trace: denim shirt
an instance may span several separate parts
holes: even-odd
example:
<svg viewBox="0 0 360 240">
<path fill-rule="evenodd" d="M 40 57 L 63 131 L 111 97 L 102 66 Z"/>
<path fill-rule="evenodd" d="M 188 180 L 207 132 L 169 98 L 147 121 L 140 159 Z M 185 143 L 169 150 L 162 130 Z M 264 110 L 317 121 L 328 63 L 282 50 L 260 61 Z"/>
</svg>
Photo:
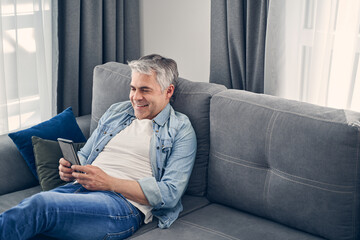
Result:
<svg viewBox="0 0 360 240">
<path fill-rule="evenodd" d="M 152 214 L 159 219 L 159 228 L 168 228 L 175 221 L 182 210 L 181 197 L 186 189 L 195 160 L 197 145 L 195 133 L 193 128 L 189 120 L 185 115 L 175 111 L 169 103 L 153 120 L 153 134 L 150 143 L 150 162 L 152 170 L 152 176 L 138 180 L 139 183 L 149 203 L 153 207 Z M 131 124 L 135 118 L 134 109 L 129 101 L 114 104 L 106 111 L 99 121 L 98 126 L 92 134 L 83 148 L 78 153 L 82 165 L 91 164 L 109 141 L 119 132 Z"/>
</svg>

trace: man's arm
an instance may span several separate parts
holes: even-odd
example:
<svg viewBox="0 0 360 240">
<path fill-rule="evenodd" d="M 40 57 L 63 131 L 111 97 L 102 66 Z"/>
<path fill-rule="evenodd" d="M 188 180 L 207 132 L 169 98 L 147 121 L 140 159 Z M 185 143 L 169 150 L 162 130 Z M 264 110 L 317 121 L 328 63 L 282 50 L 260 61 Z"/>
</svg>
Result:
<svg viewBox="0 0 360 240">
<path fill-rule="evenodd" d="M 90 165 L 82 166 L 74 165 L 71 167 L 73 171 L 72 176 L 76 179 L 79 184 L 83 185 L 86 189 L 96 191 L 113 191 L 121 194 L 128 199 L 144 205 L 150 205 L 142 190 L 138 182 L 133 180 L 128 180 L 116 178 L 111 176 L 107 174 L 102 170 L 98 167 Z M 83 173 L 75 172 L 76 171 L 84 172 Z"/>
<path fill-rule="evenodd" d="M 168 208 L 172 208 L 176 205 L 186 189 L 193 167 L 195 159 L 197 146 L 195 133 L 190 123 L 184 125 L 180 133 L 176 136 L 172 146 L 170 157 L 166 161 L 166 165 L 163 170 L 163 174 L 159 182 L 153 177 L 148 177 L 141 179 L 138 181 L 150 205 L 154 207 L 154 209 Z"/>
</svg>

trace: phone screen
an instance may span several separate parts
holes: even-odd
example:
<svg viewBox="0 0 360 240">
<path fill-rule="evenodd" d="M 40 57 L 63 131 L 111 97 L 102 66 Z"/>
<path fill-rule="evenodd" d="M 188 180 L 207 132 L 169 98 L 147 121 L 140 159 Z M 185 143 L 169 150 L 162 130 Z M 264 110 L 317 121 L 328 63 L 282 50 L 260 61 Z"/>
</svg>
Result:
<svg viewBox="0 0 360 240">
<path fill-rule="evenodd" d="M 71 140 L 60 138 L 57 139 L 60 147 L 63 154 L 64 159 L 68 161 L 73 165 L 81 165 L 78 157 L 76 152 L 74 148 L 73 141 Z"/>
</svg>

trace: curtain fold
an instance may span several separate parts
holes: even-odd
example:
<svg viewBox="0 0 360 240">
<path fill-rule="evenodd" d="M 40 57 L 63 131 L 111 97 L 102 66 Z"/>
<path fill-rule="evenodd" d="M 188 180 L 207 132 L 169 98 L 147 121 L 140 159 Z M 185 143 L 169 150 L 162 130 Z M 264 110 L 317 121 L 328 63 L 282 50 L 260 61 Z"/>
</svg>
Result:
<svg viewBox="0 0 360 240">
<path fill-rule="evenodd" d="M 130 60 L 136 59 L 140 57 L 139 23 L 139 0 L 104 0 L 100 1 L 78 0 L 62 0 L 58 2 L 58 37 L 59 53 L 58 76 L 57 99 L 57 110 L 60 112 L 71 105 L 76 116 L 91 114 L 92 84 L 93 70 L 95 66 L 109 61 L 113 61 L 125 63 Z"/>
<path fill-rule="evenodd" d="M 267 17 L 268 0 L 212 0 L 211 5 L 211 53 L 210 82 L 222 84 L 229 88 L 246 90 L 259 93 L 262 93 L 264 88 L 264 64 L 265 40 Z"/>
</svg>

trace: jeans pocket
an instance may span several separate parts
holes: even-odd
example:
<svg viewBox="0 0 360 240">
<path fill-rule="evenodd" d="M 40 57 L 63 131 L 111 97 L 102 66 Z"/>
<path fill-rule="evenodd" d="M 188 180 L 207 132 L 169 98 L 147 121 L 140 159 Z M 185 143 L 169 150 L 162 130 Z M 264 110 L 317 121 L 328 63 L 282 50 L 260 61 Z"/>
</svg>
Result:
<svg viewBox="0 0 360 240">
<path fill-rule="evenodd" d="M 117 240 L 117 239 L 121 240 L 119 239 L 124 239 L 131 236 L 132 234 L 133 236 L 134 231 L 134 227 L 132 227 L 129 229 L 121 232 L 115 233 L 111 233 L 105 234 L 107 235 L 103 238 L 104 240 L 111 239 Z"/>
</svg>

